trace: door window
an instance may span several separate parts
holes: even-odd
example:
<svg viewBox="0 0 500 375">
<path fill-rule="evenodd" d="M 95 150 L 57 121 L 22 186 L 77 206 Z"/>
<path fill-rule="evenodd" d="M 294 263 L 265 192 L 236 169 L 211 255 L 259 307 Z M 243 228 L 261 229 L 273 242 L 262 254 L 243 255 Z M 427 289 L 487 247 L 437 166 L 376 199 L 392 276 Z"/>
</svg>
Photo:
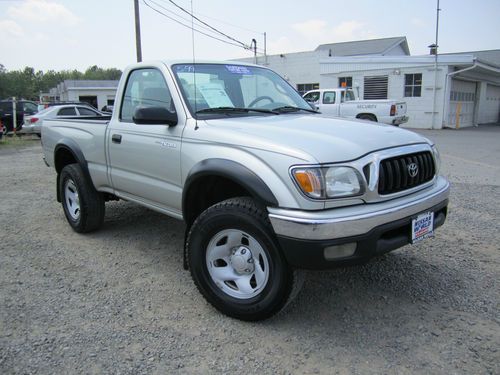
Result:
<svg viewBox="0 0 500 375">
<path fill-rule="evenodd" d="M 99 114 L 95 111 L 92 110 L 88 108 L 82 107 L 77 107 L 78 111 L 79 112 L 81 116 L 98 116 Z"/>
<path fill-rule="evenodd" d="M 323 96 L 323 104 L 334 104 L 335 102 L 336 97 L 336 93 L 334 92 L 325 92 Z"/>
<path fill-rule="evenodd" d="M 60 116 L 74 116 L 78 115 L 76 113 L 75 107 L 68 107 L 60 109 L 57 115 Z"/>
<path fill-rule="evenodd" d="M 310 92 L 304 96 L 304 99 L 309 102 L 318 102 L 319 100 L 320 93 L 318 92 Z"/>
<path fill-rule="evenodd" d="M 120 116 L 121 121 L 126 122 L 133 122 L 133 118 L 135 111 L 138 107 L 162 107 L 172 112 L 176 112 L 174 107 L 171 95 L 163 76 L 161 72 L 152 68 L 146 68 L 144 69 L 137 69 L 130 73 L 122 100 L 122 104 Z"/>
<path fill-rule="evenodd" d="M 23 105 L 23 112 L 27 114 L 34 114 L 36 113 L 38 109 L 37 105 L 33 104 L 34 103 L 25 102 Z"/>
<path fill-rule="evenodd" d="M 341 94 L 341 100 L 342 104 L 344 102 L 353 101 L 355 100 L 355 96 L 353 92 L 354 91 L 348 90 L 346 91 L 342 91 Z"/>
</svg>

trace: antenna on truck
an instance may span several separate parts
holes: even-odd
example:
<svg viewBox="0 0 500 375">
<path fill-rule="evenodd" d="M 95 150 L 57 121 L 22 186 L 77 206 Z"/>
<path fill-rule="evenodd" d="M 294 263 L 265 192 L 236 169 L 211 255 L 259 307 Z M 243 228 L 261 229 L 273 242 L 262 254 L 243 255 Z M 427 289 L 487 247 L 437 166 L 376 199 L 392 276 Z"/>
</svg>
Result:
<svg viewBox="0 0 500 375">
<path fill-rule="evenodd" d="M 194 25 L 194 17 L 193 4 L 193 0 L 190 1 L 191 9 L 191 20 L 192 42 L 192 52 L 193 68 L 193 72 L 194 94 L 194 110 L 195 126 L 195 130 L 198 130 L 198 125 L 196 116 L 197 108 L 197 95 L 196 78 L 195 61 L 196 63 L 195 56 L 195 46 Z"/>
</svg>

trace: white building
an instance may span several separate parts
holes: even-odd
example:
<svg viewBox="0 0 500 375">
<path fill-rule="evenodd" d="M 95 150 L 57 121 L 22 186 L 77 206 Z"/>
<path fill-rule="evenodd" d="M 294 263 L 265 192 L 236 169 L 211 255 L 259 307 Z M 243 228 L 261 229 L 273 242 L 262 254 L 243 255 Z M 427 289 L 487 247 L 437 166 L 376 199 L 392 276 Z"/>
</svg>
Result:
<svg viewBox="0 0 500 375">
<path fill-rule="evenodd" d="M 257 63 L 267 66 L 279 73 L 302 93 L 315 88 L 330 88 L 344 85 L 354 88 L 360 98 L 369 99 L 384 99 L 389 98 L 406 101 L 410 120 L 404 127 L 421 128 L 463 127 L 500 121 L 500 50 L 470 52 L 438 55 L 411 56 L 405 36 L 380 39 L 320 45 L 313 51 L 259 57 Z M 254 59 L 240 59 L 250 62 Z"/>
<path fill-rule="evenodd" d="M 59 101 L 86 102 L 98 109 L 101 109 L 105 106 L 114 105 L 115 96 L 118 84 L 119 81 L 111 80 L 65 80 L 56 87 L 50 90 L 50 97 L 58 98 Z"/>
</svg>

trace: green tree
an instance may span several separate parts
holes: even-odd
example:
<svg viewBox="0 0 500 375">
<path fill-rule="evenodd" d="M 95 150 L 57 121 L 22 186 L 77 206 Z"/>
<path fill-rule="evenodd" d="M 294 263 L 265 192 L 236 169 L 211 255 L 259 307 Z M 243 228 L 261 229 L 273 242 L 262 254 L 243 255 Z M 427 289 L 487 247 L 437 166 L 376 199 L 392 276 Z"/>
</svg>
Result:
<svg viewBox="0 0 500 375">
<path fill-rule="evenodd" d="M 12 96 L 28 99 L 37 100 L 40 92 L 47 92 L 65 80 L 79 80 L 83 79 L 94 80 L 115 80 L 119 79 L 122 73 L 120 70 L 113 68 L 104 69 L 95 65 L 90 67 L 83 73 L 77 70 L 66 70 L 58 71 L 50 70 L 46 72 L 40 71 L 36 71 L 31 67 L 26 67 L 22 70 L 11 71 L 7 71 L 4 66 L 0 63 L 0 100 Z"/>
</svg>

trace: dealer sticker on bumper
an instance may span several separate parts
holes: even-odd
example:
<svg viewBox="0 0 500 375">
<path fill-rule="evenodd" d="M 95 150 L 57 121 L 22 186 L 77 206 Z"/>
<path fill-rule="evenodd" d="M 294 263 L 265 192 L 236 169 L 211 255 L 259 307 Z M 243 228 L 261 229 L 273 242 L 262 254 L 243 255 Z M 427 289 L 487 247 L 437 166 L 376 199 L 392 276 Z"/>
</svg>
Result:
<svg viewBox="0 0 500 375">
<path fill-rule="evenodd" d="M 422 214 L 421 214 L 412 220 L 412 243 L 418 242 L 426 238 L 433 236 L 434 220 L 434 212 L 427 212 Z"/>
</svg>

